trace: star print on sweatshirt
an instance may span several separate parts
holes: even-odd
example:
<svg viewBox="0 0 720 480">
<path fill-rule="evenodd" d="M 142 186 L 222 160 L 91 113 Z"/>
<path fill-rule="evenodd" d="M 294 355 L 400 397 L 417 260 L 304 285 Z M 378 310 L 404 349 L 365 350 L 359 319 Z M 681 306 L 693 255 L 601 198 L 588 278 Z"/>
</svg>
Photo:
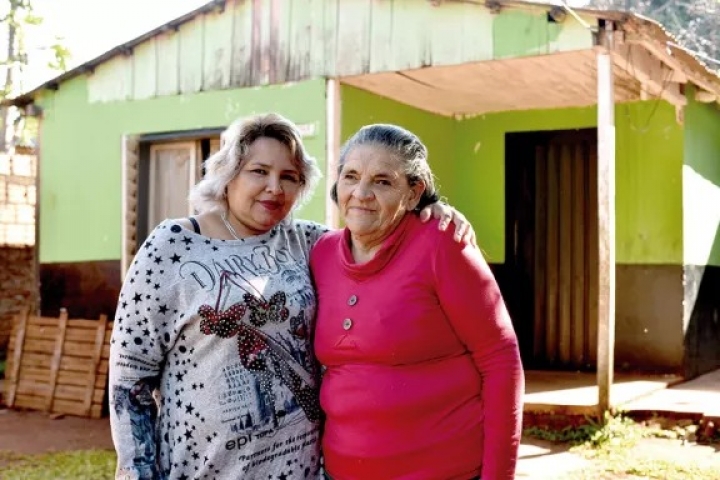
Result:
<svg viewBox="0 0 720 480">
<path fill-rule="evenodd" d="M 111 343 L 110 376 L 111 427 L 118 456 L 117 479 L 249 479 L 317 479 L 319 470 L 319 417 L 317 370 L 311 340 L 316 303 L 308 268 L 309 250 L 327 228 L 307 221 L 287 221 L 260 236 L 230 241 L 212 239 L 185 229 L 170 219 L 157 226 L 137 254 L 122 286 Z"/>
</svg>

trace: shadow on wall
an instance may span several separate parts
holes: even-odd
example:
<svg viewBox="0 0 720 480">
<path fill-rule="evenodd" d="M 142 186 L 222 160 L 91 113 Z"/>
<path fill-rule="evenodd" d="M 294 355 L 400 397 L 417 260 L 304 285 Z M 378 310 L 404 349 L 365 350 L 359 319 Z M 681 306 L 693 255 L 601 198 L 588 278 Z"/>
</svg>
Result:
<svg viewBox="0 0 720 480">
<path fill-rule="evenodd" d="M 120 279 L 120 261 L 112 260 L 108 261 L 94 261 L 70 263 L 48 263 L 40 265 L 40 282 L 41 312 L 42 316 L 57 317 L 61 308 L 66 308 L 71 318 L 98 319 L 101 314 L 105 314 L 112 320 L 114 316 L 121 284 Z"/>
<path fill-rule="evenodd" d="M 708 265 L 684 265 L 684 303 L 685 345 L 684 374 L 687 379 L 692 378 L 720 367 L 720 266 Z M 710 258 L 720 258 L 720 224 L 716 230 Z"/>
<path fill-rule="evenodd" d="M 720 108 L 715 104 L 702 104 L 692 100 L 694 89 L 687 92 L 690 101 L 685 110 L 685 126 L 683 179 L 684 215 L 684 305 L 685 349 L 684 368 L 686 377 L 690 378 L 720 367 L 720 226 L 709 222 L 717 223 L 720 205 L 720 164 L 717 159 L 720 154 Z M 710 244 L 709 254 L 705 251 Z"/>
</svg>

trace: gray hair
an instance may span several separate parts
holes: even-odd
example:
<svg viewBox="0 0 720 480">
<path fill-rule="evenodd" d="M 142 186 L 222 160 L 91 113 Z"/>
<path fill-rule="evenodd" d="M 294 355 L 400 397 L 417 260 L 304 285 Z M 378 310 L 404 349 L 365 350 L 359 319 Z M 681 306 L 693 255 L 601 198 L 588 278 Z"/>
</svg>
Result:
<svg viewBox="0 0 720 480">
<path fill-rule="evenodd" d="M 438 202 L 439 196 L 432 171 L 428 163 L 428 149 L 415 134 L 399 126 L 388 124 L 374 124 L 363 127 L 350 138 L 343 146 L 340 153 L 338 172 L 339 176 L 346 161 L 347 156 L 353 148 L 364 145 L 373 145 L 385 148 L 395 158 L 401 163 L 410 186 L 416 185 L 420 180 L 424 183 L 425 189 L 415 210 L 417 212 L 427 206 Z M 331 189 L 331 198 L 337 205 L 338 201 L 337 180 Z"/>
<path fill-rule="evenodd" d="M 211 156 L 204 162 L 205 172 L 204 178 L 193 187 L 189 194 L 190 205 L 199 213 L 223 210 L 227 207 L 225 196 L 226 187 L 237 175 L 246 161 L 250 147 L 258 138 L 271 138 L 280 142 L 290 150 L 293 164 L 298 168 L 300 174 L 301 188 L 298 199 L 292 209 L 297 209 L 309 199 L 322 175 L 314 158 L 309 155 L 304 146 L 298 129 L 291 121 L 277 114 L 269 113 L 235 121 L 222 133 L 220 150 Z"/>
</svg>

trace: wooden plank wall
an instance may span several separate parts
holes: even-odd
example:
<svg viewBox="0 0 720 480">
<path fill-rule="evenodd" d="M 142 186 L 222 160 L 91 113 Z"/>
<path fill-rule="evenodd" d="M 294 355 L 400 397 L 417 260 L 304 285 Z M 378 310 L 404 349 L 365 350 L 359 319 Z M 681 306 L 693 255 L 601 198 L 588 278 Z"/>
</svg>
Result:
<svg viewBox="0 0 720 480">
<path fill-rule="evenodd" d="M 99 419 L 102 415 L 108 373 L 109 343 L 113 325 L 103 314 L 99 320 L 69 319 L 67 311 L 63 310 L 58 318 L 41 317 L 30 315 L 27 310 L 23 314 L 15 315 L 9 348 L 5 397 L 8 407 L 36 410 L 54 414 L 66 414 Z"/>
<path fill-rule="evenodd" d="M 548 22 L 544 8 L 506 9 L 496 14 L 479 2 L 437 2 L 409 0 L 229 0 L 222 5 L 198 15 L 188 22 L 149 38 L 124 55 L 120 54 L 96 67 L 88 77 L 88 98 L 90 103 L 138 100 L 170 95 L 184 95 L 210 91 L 302 81 L 313 78 L 357 75 L 537 55 L 593 48 L 592 33 L 580 23 L 571 19 L 562 23 Z"/>
</svg>

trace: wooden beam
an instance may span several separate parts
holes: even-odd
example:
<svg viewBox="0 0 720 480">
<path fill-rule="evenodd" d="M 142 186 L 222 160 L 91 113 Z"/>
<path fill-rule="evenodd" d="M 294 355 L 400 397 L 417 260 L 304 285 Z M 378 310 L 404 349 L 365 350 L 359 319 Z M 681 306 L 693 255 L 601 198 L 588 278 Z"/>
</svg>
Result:
<svg viewBox="0 0 720 480">
<path fill-rule="evenodd" d="M 702 103 L 711 103 L 716 102 L 719 100 L 717 95 L 711 92 L 704 90 L 698 89 L 695 94 L 695 101 Z"/>
<path fill-rule="evenodd" d="M 615 46 L 612 52 L 615 65 L 640 82 L 642 90 L 641 97 L 653 96 L 662 98 L 678 108 L 687 105 L 687 100 L 683 92 L 679 81 L 684 80 L 684 76 L 679 74 L 645 49 L 638 45 L 624 43 Z"/>
<path fill-rule="evenodd" d="M 656 41 L 651 41 L 642 35 L 634 34 L 627 34 L 624 43 L 631 45 L 638 46 L 644 49 L 672 69 L 685 77 L 680 83 L 684 83 L 688 81 L 688 78 L 685 66 L 677 59 L 672 56 L 667 50 L 663 48 L 661 44 Z"/>
<path fill-rule="evenodd" d="M 64 346 L 68 323 L 68 313 L 65 308 L 61 308 L 60 312 L 58 332 L 55 342 L 55 346 L 51 362 L 49 385 L 46 398 L 45 409 L 46 413 L 52 413 L 58 381 L 61 360 L 63 355 Z"/>
<path fill-rule="evenodd" d="M 11 408 L 15 405 L 16 396 L 18 387 L 24 345 L 27 328 L 28 319 L 30 314 L 30 309 L 26 306 L 21 313 L 15 316 L 14 321 L 14 335 L 15 341 L 12 352 L 12 367 L 9 373 L 7 393 L 7 406 Z"/>
<path fill-rule="evenodd" d="M 686 76 L 686 82 L 680 82 L 685 83 L 690 82 L 709 92 L 717 92 L 720 88 L 720 82 L 716 83 L 707 78 L 704 78 L 702 74 L 693 71 L 674 56 L 671 50 L 660 43 L 656 41 L 652 41 L 641 35 L 632 35 L 627 38 L 628 43 L 639 45 L 672 68 L 676 71 L 681 72 Z"/>
<path fill-rule="evenodd" d="M 43 151 L 44 137 L 43 135 L 45 118 L 41 115 L 37 117 L 37 129 L 36 140 L 37 146 L 35 152 L 35 176 L 34 174 L 35 186 L 34 221 L 34 243 L 33 264 L 34 282 L 33 295 L 31 299 L 32 310 L 34 314 L 40 315 L 40 295 L 39 288 L 41 276 L 40 273 L 40 261 L 41 233 L 40 229 L 41 219 L 41 203 L 42 197 L 41 178 L 40 173 Z"/>
<path fill-rule="evenodd" d="M 339 162 L 339 155 L 341 140 L 341 92 L 339 79 L 335 78 L 328 78 L 326 82 L 326 175 L 326 207 L 325 224 L 331 228 L 339 228 L 339 217 L 337 205 L 330 198 L 330 193 L 337 177 L 337 170 Z"/>
<path fill-rule="evenodd" d="M 139 138 L 135 135 L 124 135 L 121 141 L 122 161 L 121 181 L 122 197 L 121 201 L 122 215 L 122 222 L 121 229 L 122 235 L 121 246 L 121 280 L 122 282 L 136 252 L 137 246 L 137 224 L 139 161 Z"/>
<path fill-rule="evenodd" d="M 599 238 L 598 277 L 598 345 L 597 356 L 598 414 L 600 420 L 604 420 L 604 414 L 612 408 L 612 388 L 614 373 L 615 315 L 615 140 L 615 118 L 614 79 L 612 54 L 613 50 L 612 22 L 608 22 L 600 35 L 601 48 L 596 49 L 597 81 L 598 164 L 597 178 L 598 188 L 598 234 Z"/>
<path fill-rule="evenodd" d="M 93 353 L 89 368 L 86 389 L 83 406 L 86 416 L 91 417 L 92 415 L 93 398 L 96 388 L 96 382 L 104 345 L 108 322 L 107 316 L 103 314 L 99 318 Z"/>
</svg>

